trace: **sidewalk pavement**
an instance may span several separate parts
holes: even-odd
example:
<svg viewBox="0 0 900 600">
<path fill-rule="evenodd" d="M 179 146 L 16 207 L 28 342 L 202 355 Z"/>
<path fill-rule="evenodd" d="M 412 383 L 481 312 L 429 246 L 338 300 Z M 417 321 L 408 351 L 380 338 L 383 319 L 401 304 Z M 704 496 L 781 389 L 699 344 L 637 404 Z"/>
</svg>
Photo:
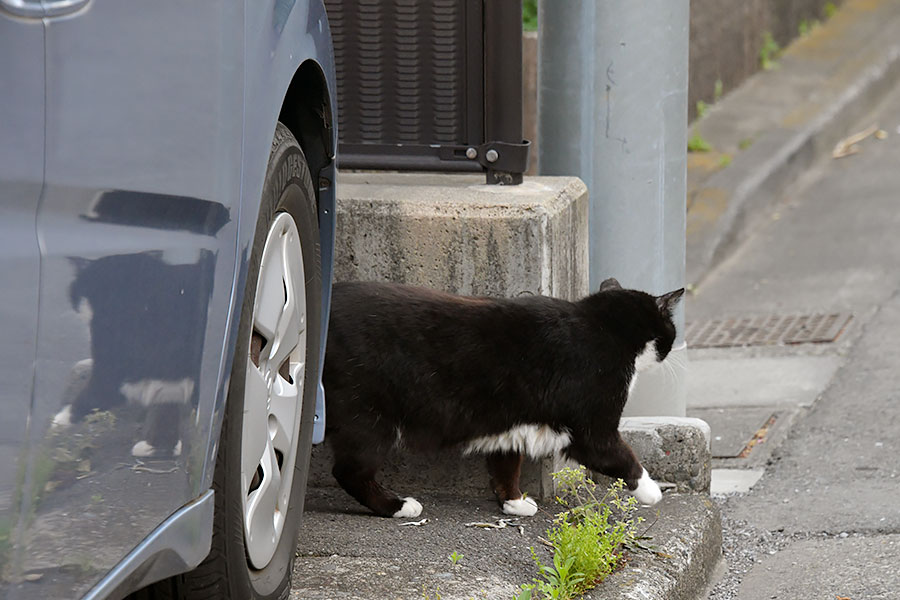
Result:
<svg viewBox="0 0 900 600">
<path fill-rule="evenodd" d="M 896 230 L 900 190 L 895 113 L 887 141 L 865 140 L 861 154 L 835 163 L 828 156 L 835 142 L 861 125 L 900 77 L 900 4 L 887 0 L 847 0 L 834 18 L 785 51 L 776 70 L 760 73 L 718 103 L 694 126 L 717 152 L 689 157 L 688 272 L 694 294 L 686 302 L 689 323 L 729 317 L 849 313 L 853 318 L 832 343 L 692 349 L 688 413 L 711 422 L 715 491 L 753 490 L 715 503 L 700 494 L 667 494 L 659 506 L 643 511 L 649 522 L 659 518 L 651 533 L 662 555 L 636 555 L 589 598 L 704 598 L 707 579 L 721 564 L 718 505 L 724 510 L 725 557 L 729 566 L 710 598 L 807 598 L 803 581 L 835 581 L 842 573 L 824 573 L 816 551 L 845 566 L 850 581 L 864 579 L 842 552 L 860 552 L 885 572 L 893 536 L 867 537 L 869 531 L 897 532 L 896 511 L 884 505 L 895 476 L 897 447 L 886 431 L 898 421 L 886 399 L 891 377 L 864 390 L 852 387 L 885 372 L 878 351 L 889 361 L 895 354 L 887 327 L 898 326 L 881 310 L 900 289 L 900 237 Z M 354 598 L 505 598 L 536 575 L 528 547 L 541 548 L 540 539 L 551 519 L 550 501 L 522 529 L 484 530 L 463 525 L 499 516 L 489 491 L 462 494 L 437 486 L 418 497 L 425 507 L 426 525 L 402 527 L 394 520 L 371 517 L 339 488 L 311 488 L 298 549 L 291 599 Z M 865 426 L 851 425 L 862 407 L 845 403 L 852 396 L 869 401 Z M 808 172 L 825 161 L 830 177 L 809 187 Z M 847 503 L 846 511 L 834 511 L 833 497 Z M 448 557 L 453 551 L 464 556 L 455 567 Z M 800 576 L 803 569 L 818 569 L 816 578 Z M 866 338 L 871 327 L 882 334 L 879 340 Z M 778 587 L 775 581 L 788 581 L 794 588 Z M 883 183 L 882 170 L 895 174 Z M 854 171 L 871 160 L 869 170 Z M 838 531 L 847 521 L 850 533 Z"/>
<path fill-rule="evenodd" d="M 789 46 L 771 70 L 761 71 L 708 109 L 708 114 L 693 124 L 690 135 L 699 135 L 713 150 L 688 154 L 687 283 L 695 286 L 759 224 L 761 218 L 785 195 L 812 165 L 829 156 L 836 142 L 853 132 L 859 121 L 875 107 L 900 78 L 900 4 L 894 0 L 847 0 L 832 18 Z"/>
</svg>

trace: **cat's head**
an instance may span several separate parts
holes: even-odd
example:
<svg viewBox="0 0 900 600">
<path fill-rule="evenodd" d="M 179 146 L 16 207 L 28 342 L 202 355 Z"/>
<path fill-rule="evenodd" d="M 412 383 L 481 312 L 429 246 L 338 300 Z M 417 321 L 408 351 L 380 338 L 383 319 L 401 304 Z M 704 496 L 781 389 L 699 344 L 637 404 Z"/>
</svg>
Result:
<svg viewBox="0 0 900 600">
<path fill-rule="evenodd" d="M 618 319 L 617 328 L 622 334 L 633 341 L 639 352 L 635 368 L 640 371 L 664 360 L 672 349 L 676 336 L 676 329 L 673 318 L 675 307 L 683 295 L 684 287 L 659 296 L 654 296 L 641 291 L 624 289 L 615 278 L 609 278 L 603 282 L 597 295 L 609 301 L 612 316 Z"/>
</svg>

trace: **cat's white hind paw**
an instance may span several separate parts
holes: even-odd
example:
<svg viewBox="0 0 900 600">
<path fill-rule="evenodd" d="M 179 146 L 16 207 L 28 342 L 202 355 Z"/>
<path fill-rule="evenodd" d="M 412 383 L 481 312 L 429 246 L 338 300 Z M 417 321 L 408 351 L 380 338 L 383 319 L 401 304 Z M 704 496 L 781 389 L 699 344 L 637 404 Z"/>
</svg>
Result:
<svg viewBox="0 0 900 600">
<path fill-rule="evenodd" d="M 398 511 L 393 514 L 393 518 L 411 518 L 419 516 L 421 514 L 423 507 L 418 501 L 411 497 L 405 497 L 403 506 Z"/>
<path fill-rule="evenodd" d="M 51 429 L 55 430 L 68 428 L 71 424 L 72 420 L 72 408 L 71 404 L 67 404 L 52 418 Z"/>
<path fill-rule="evenodd" d="M 155 454 L 156 449 L 150 443 L 145 440 L 141 440 L 134 444 L 131 451 L 132 456 L 140 458 L 151 457 Z"/>
<path fill-rule="evenodd" d="M 658 485 L 649 475 L 645 468 L 641 477 L 638 481 L 637 488 L 631 492 L 641 504 L 652 506 L 662 499 L 662 492 Z"/>
<path fill-rule="evenodd" d="M 537 505 L 536 501 L 529 497 L 524 497 L 518 499 L 508 500 L 503 503 L 502 510 L 505 514 L 520 516 L 532 516 L 536 514 L 537 510 Z"/>
</svg>

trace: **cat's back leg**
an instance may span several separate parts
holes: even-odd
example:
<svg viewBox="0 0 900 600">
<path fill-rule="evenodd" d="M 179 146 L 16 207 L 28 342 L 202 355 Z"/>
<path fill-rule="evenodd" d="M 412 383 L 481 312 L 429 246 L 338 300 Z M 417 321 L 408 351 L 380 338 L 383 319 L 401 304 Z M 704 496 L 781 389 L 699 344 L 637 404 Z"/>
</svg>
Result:
<svg viewBox="0 0 900 600">
<path fill-rule="evenodd" d="M 537 511 L 537 503 L 531 498 L 525 497 L 519 487 L 520 472 L 523 459 L 523 455 L 515 452 L 496 452 L 487 455 L 487 468 L 491 478 L 491 486 L 503 512 L 507 514 L 521 516 L 533 516 Z"/>
<path fill-rule="evenodd" d="M 356 500 L 381 517 L 411 518 L 419 516 L 422 510 L 422 505 L 412 497 L 401 497 L 383 487 L 375 478 L 387 455 L 389 448 L 377 443 L 367 444 L 359 439 L 349 440 L 339 435 L 331 438 L 335 458 L 332 472 L 339 485 Z"/>
</svg>

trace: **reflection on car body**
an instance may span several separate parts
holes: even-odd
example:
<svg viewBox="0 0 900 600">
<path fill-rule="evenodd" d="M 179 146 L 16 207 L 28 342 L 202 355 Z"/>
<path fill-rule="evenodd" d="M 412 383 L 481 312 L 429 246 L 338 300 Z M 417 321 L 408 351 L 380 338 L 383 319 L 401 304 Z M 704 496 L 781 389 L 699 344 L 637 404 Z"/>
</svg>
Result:
<svg viewBox="0 0 900 600">
<path fill-rule="evenodd" d="M 82 0 L 76 1 L 0 0 L 0 87 L 3 91 L 3 116 L 0 120 L 0 533 L 0 599 L 15 600 L 54 598 L 120 598 L 142 588 L 152 597 L 218 559 L 210 554 L 224 493 L 213 481 L 225 450 L 242 459 L 241 440 L 223 443 L 224 420 L 234 412 L 233 365 L 244 366 L 248 349 L 238 346 L 246 288 L 254 286 L 251 264 L 276 128 L 287 127 L 310 159 L 307 177 L 334 182 L 334 57 L 322 0 L 219 2 L 215 0 Z M 334 185 L 307 199 L 313 218 L 302 244 L 321 248 L 321 280 L 311 315 L 327 315 L 334 236 Z M 243 550 L 231 551 L 244 562 L 229 563 L 229 573 L 244 567 L 246 588 L 229 587 L 220 597 L 264 596 L 265 586 L 252 578 Z M 311 338 L 324 345 L 325 317 L 309 324 Z M 303 411 L 303 443 L 310 439 L 314 410 Z M 238 528 L 229 538 L 245 545 L 246 532 Z M 249 490 L 228 491 L 239 506 Z M 265 435 L 264 419 L 247 430 Z M 280 547 L 274 555 L 286 561 L 293 554 Z M 309 377 L 318 378 L 319 364 L 312 359 Z"/>
</svg>

